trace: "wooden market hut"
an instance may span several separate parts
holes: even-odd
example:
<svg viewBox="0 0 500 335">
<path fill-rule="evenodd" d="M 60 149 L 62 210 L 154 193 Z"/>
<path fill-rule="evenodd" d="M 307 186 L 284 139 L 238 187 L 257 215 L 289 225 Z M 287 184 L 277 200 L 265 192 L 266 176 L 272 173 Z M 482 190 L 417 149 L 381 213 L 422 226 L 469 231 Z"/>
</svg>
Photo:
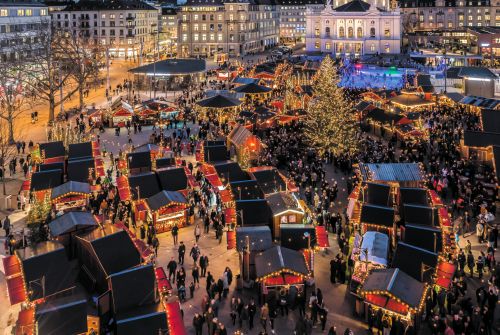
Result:
<svg viewBox="0 0 500 335">
<path fill-rule="evenodd" d="M 244 180 L 238 181 L 230 182 L 230 187 L 234 200 L 239 200 L 264 199 L 264 194 L 258 184 L 255 180 Z"/>
<path fill-rule="evenodd" d="M 288 188 L 289 184 L 287 179 L 274 167 L 256 167 L 248 169 L 252 178 L 256 180 L 259 185 L 264 193 L 265 194 L 271 194 L 276 192 L 285 191 L 295 191 Z"/>
<path fill-rule="evenodd" d="M 88 330 L 87 315 L 87 300 L 83 294 L 74 295 L 62 297 L 57 299 L 40 303 L 35 306 L 35 316 L 34 320 L 36 324 L 36 329 L 38 334 L 52 334 L 56 335 L 71 334 L 86 334 Z"/>
<path fill-rule="evenodd" d="M 246 154 L 248 155 L 247 160 L 249 161 L 256 160 L 262 148 L 262 144 L 259 138 L 251 133 L 245 126 L 239 124 L 234 127 L 230 133 L 227 138 L 228 143 L 227 144 L 228 150 L 230 153 L 230 158 L 236 157 L 239 162 L 243 162 Z"/>
<path fill-rule="evenodd" d="M 267 200 L 263 199 L 255 199 L 251 200 L 235 200 L 235 209 L 237 214 L 237 224 L 242 227 L 251 226 L 270 226 L 272 215 L 268 205 Z"/>
<path fill-rule="evenodd" d="M 61 243 L 54 241 L 45 241 L 25 248 L 16 250 L 16 255 L 21 265 L 23 281 L 27 291 L 27 299 L 31 302 L 65 292 L 67 293 L 75 288 L 78 272 L 76 263 L 69 260 L 64 247 Z"/>
<path fill-rule="evenodd" d="M 397 267 L 387 269 L 374 269 L 368 276 L 358 291 L 364 299 L 365 305 L 365 315 L 368 315 L 368 304 L 375 310 L 381 309 L 383 313 L 391 317 L 396 316 L 396 322 L 400 322 L 399 318 L 405 322 L 414 325 L 418 325 L 420 314 L 423 310 L 424 305 L 428 290 L 426 285 L 416 280 Z"/>
<path fill-rule="evenodd" d="M 152 169 L 152 159 L 150 151 L 135 151 L 127 154 L 127 165 L 130 175 L 132 175 L 146 172 L 150 172 Z"/>
<path fill-rule="evenodd" d="M 132 175 L 128 177 L 129 190 L 133 200 L 145 199 L 150 197 L 160 192 L 161 190 L 156 173 L 154 172 L 146 172 L 140 174 Z"/>
<path fill-rule="evenodd" d="M 280 230 L 279 236 L 280 238 L 280 244 L 282 247 L 294 250 L 300 250 L 313 248 L 317 245 L 316 232 L 314 225 L 310 224 L 310 225 L 299 223 L 294 224 L 281 224 L 279 228 Z"/>
<path fill-rule="evenodd" d="M 438 263 L 438 254 L 419 247 L 402 242 L 398 242 L 392 261 L 392 267 L 400 269 L 416 280 L 422 282 L 429 282 L 431 281 Z"/>
<path fill-rule="evenodd" d="M 295 196 L 287 192 L 276 192 L 265 196 L 272 214 L 272 229 L 274 238 L 280 238 L 280 226 L 283 224 L 298 224 L 302 223 L 305 212 L 298 200 Z"/>
<path fill-rule="evenodd" d="M 96 219 L 92 213 L 88 212 L 74 211 L 70 211 L 56 218 L 49 223 L 49 230 L 51 237 L 58 238 L 65 235 L 79 232 L 79 233 L 97 228 L 98 224 Z"/>
<path fill-rule="evenodd" d="M 415 92 L 409 93 L 411 92 L 405 92 L 397 96 L 390 99 L 391 104 L 407 112 L 435 106 L 436 102 L 425 98 L 422 94 Z"/>
<path fill-rule="evenodd" d="M 155 170 L 162 190 L 171 191 L 178 191 L 187 190 L 189 187 L 189 181 L 185 171 L 184 167 L 168 167 Z"/>
<path fill-rule="evenodd" d="M 68 149 L 68 158 L 69 160 L 76 159 L 80 159 L 92 157 L 94 156 L 94 150 L 93 152 L 92 142 L 82 142 L 84 143 L 79 143 L 69 144 Z"/>
<path fill-rule="evenodd" d="M 69 160 L 67 166 L 67 179 L 71 181 L 81 182 L 82 183 L 89 182 L 96 178 L 96 169 L 95 162 L 94 158 L 90 157 L 91 158 L 85 158 Z"/>
<path fill-rule="evenodd" d="M 84 270 L 81 272 L 83 285 L 91 292 L 97 291 L 98 293 L 102 293 L 108 290 L 108 283 L 107 278 L 111 275 L 141 264 L 141 256 L 128 233 L 124 230 L 115 227 L 110 225 L 107 225 L 100 229 L 96 229 L 82 236 L 77 236 L 77 253 L 80 264 Z"/>
<path fill-rule="evenodd" d="M 392 238 L 395 238 L 395 211 L 393 207 L 381 206 L 364 203 L 361 206 L 360 219 L 361 231 L 364 233 L 368 231 L 376 231 L 384 233 L 388 235 Z"/>
<path fill-rule="evenodd" d="M 219 177 L 227 183 L 233 182 L 237 181 L 250 180 L 250 177 L 247 172 L 243 170 L 237 162 L 231 161 L 227 161 L 214 163 L 213 166 Z"/>
<path fill-rule="evenodd" d="M 57 186 L 52 189 L 51 196 L 51 202 L 56 212 L 72 210 L 86 208 L 88 205 L 89 198 L 91 194 L 91 188 L 89 184 L 71 180 L 61 185 Z"/>
<path fill-rule="evenodd" d="M 63 170 L 59 169 L 55 169 L 53 170 L 48 170 L 35 172 L 30 175 L 28 183 L 29 185 L 30 196 L 39 201 L 43 201 L 46 196 L 50 196 L 50 193 L 52 189 L 62 184 L 63 182 Z"/>
<path fill-rule="evenodd" d="M 312 277 L 312 271 L 310 270 L 304 254 L 301 252 L 278 246 L 274 246 L 255 255 L 255 264 L 256 276 L 255 280 L 261 284 L 261 292 L 264 296 L 268 294 L 268 290 L 278 288 L 289 285 L 303 285 L 306 280 Z"/>
<path fill-rule="evenodd" d="M 64 162 L 66 152 L 63 141 L 56 141 L 54 142 L 49 142 L 38 144 L 39 154 L 43 163 L 45 164 L 57 162 Z"/>
<path fill-rule="evenodd" d="M 152 196 L 147 198 L 145 202 L 147 206 L 147 213 L 150 219 L 154 224 L 156 232 L 160 233 L 171 230 L 174 225 L 180 227 L 185 226 L 188 220 L 187 220 L 189 204 L 185 197 L 180 192 L 174 191 L 168 191 L 162 190 L 162 191 Z"/>
<path fill-rule="evenodd" d="M 424 172 L 419 163 L 360 163 L 358 166 L 358 172 L 362 181 L 367 181 L 392 184 L 402 187 L 419 187 L 425 184 Z"/>
</svg>

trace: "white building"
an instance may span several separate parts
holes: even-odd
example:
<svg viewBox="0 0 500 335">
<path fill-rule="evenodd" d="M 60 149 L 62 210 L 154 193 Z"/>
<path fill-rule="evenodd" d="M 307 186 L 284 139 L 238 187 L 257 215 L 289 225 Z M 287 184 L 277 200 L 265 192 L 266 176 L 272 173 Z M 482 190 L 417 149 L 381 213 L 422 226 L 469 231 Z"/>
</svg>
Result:
<svg viewBox="0 0 500 335">
<path fill-rule="evenodd" d="M 306 51 L 311 52 L 319 52 L 336 54 L 357 55 L 382 53 L 399 54 L 401 46 L 401 14 L 399 9 L 389 10 L 389 2 L 372 0 L 372 4 L 359 0 L 353 0 L 335 8 L 331 4 L 329 0 L 321 10 L 314 6 L 308 6 L 306 14 Z"/>
<path fill-rule="evenodd" d="M 67 30 L 83 38 L 96 45 L 100 45 L 109 51 L 110 56 L 124 58 L 138 58 L 142 55 L 153 52 L 158 32 L 159 9 L 138 0 L 105 0 L 101 1 L 81 0 L 69 5 L 62 10 L 51 13 L 54 28 Z"/>
<path fill-rule="evenodd" d="M 10 61 L 25 56 L 27 52 L 33 50 L 33 46 L 37 44 L 37 39 L 42 38 L 40 32 L 48 29 L 50 25 L 50 18 L 47 5 L 36 2 L 10 2 L 0 1 L 0 61 Z M 28 48 L 29 44 L 32 47 Z"/>
</svg>

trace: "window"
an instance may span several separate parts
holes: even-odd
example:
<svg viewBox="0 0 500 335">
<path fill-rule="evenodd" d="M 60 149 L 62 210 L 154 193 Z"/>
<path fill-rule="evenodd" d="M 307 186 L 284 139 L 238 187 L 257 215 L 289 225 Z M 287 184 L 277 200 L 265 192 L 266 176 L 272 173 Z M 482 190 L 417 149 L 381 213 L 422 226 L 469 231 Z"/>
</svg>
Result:
<svg viewBox="0 0 500 335">
<path fill-rule="evenodd" d="M 196 41 L 198 41 L 199 37 L 199 35 L 198 34 L 194 34 L 193 36 L 193 40 Z"/>
<path fill-rule="evenodd" d="M 0 15 L 1 17 L 5 17 L 8 16 L 8 10 L 6 9 L 0 9 Z"/>
<path fill-rule="evenodd" d="M 339 30 L 339 36 L 340 38 L 344 38 L 345 36 L 345 32 L 344 27 L 340 27 Z"/>
<path fill-rule="evenodd" d="M 320 32 L 319 28 L 315 28 L 315 37 L 319 37 L 320 36 Z"/>
<path fill-rule="evenodd" d="M 388 44 L 386 44 L 384 49 L 385 51 L 385 53 L 390 53 L 390 48 Z"/>
<path fill-rule="evenodd" d="M 202 34 L 202 41 L 206 41 L 207 39 L 207 35 L 206 34 Z"/>
<path fill-rule="evenodd" d="M 370 27 L 370 37 L 374 38 L 376 34 L 375 30 L 376 29 L 372 27 L 371 29 Z"/>
<path fill-rule="evenodd" d="M 363 36 L 363 32 L 361 27 L 358 27 L 357 30 L 357 38 L 362 38 Z"/>
<path fill-rule="evenodd" d="M 320 47 L 320 42 L 315 42 L 315 49 L 319 49 Z"/>
<path fill-rule="evenodd" d="M 353 31 L 353 27 L 348 27 L 348 38 L 353 38 L 354 33 Z"/>
<path fill-rule="evenodd" d="M 200 30 L 199 29 L 199 25 L 198 24 L 194 24 L 193 26 L 193 30 L 196 31 Z"/>
<path fill-rule="evenodd" d="M 25 14 L 25 13 L 24 9 L 18 9 L 17 12 L 17 16 L 24 16 Z"/>
<path fill-rule="evenodd" d="M 325 47 L 326 50 L 331 50 L 331 43 L 330 42 L 326 42 Z"/>
<path fill-rule="evenodd" d="M 223 41 L 223 34 L 218 34 L 217 38 L 219 42 L 220 41 Z"/>
<path fill-rule="evenodd" d="M 26 9 L 25 14 L 27 16 L 32 16 L 33 14 L 31 9 Z"/>
<path fill-rule="evenodd" d="M 195 13 L 194 18 L 195 21 L 198 20 L 199 17 L 197 13 L 196 15 Z"/>
<path fill-rule="evenodd" d="M 211 33 L 210 36 L 210 40 L 213 41 L 215 40 L 215 34 Z"/>
<path fill-rule="evenodd" d="M 185 42 L 189 39 L 188 38 L 187 34 L 182 34 L 182 41 Z"/>
<path fill-rule="evenodd" d="M 375 52 L 375 46 L 376 45 L 372 44 L 370 46 L 370 51 Z"/>
<path fill-rule="evenodd" d="M 330 36 L 330 27 L 326 27 L 325 30 L 325 34 L 327 37 Z"/>
<path fill-rule="evenodd" d="M 218 16 L 218 20 L 221 21 L 223 20 L 222 16 L 220 13 Z"/>
<path fill-rule="evenodd" d="M 47 9 L 41 9 L 40 11 L 40 15 L 43 16 L 49 15 L 47 13 Z"/>
<path fill-rule="evenodd" d="M 106 14 L 102 14 L 101 17 L 101 19 L 106 19 Z"/>
<path fill-rule="evenodd" d="M 202 24 L 201 28 L 202 27 L 201 29 L 204 31 L 208 30 L 207 29 L 207 25 L 206 24 Z"/>
<path fill-rule="evenodd" d="M 384 36 L 387 37 L 391 37 L 390 29 L 387 29 L 387 27 L 384 31 Z"/>
</svg>

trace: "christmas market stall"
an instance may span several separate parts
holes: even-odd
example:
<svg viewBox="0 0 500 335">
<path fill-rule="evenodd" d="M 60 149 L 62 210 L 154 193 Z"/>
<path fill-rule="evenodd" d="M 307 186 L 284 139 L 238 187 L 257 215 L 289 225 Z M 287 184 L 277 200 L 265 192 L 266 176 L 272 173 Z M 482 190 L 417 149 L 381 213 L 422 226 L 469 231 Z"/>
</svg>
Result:
<svg viewBox="0 0 500 335">
<path fill-rule="evenodd" d="M 226 161 L 222 162 L 218 162 L 212 165 L 224 185 L 227 183 L 246 180 L 250 180 L 248 173 L 241 169 L 240 165 L 238 163 L 231 161 Z"/>
<path fill-rule="evenodd" d="M 150 172 L 152 169 L 152 155 L 150 151 L 136 151 L 127 153 L 126 157 L 128 170 L 129 174 L 132 175 L 141 173 L 146 172 Z"/>
<path fill-rule="evenodd" d="M 296 187 L 293 181 L 288 179 L 278 171 L 275 167 L 267 166 L 260 166 L 258 167 L 252 167 L 247 170 L 250 174 L 252 178 L 256 180 L 259 185 L 264 193 L 265 194 L 269 194 L 281 191 L 298 192 L 298 187 Z"/>
<path fill-rule="evenodd" d="M 280 224 L 280 245 L 283 247 L 294 250 L 302 250 L 314 248 L 318 245 L 317 244 L 316 231 L 314 225 L 310 224 L 294 223 L 296 224 Z"/>
<path fill-rule="evenodd" d="M 389 99 L 392 105 L 401 109 L 406 112 L 420 110 L 424 109 L 428 109 L 435 106 L 435 102 L 429 99 L 427 99 L 421 94 L 417 92 L 403 92 L 403 93 L 395 97 Z"/>
<path fill-rule="evenodd" d="M 260 293 L 265 297 L 268 295 L 270 290 L 279 290 L 281 287 L 293 285 L 303 285 L 307 279 L 312 278 L 312 272 L 309 268 L 304 253 L 279 246 L 274 246 L 255 255 L 255 264 L 256 276 L 255 280 L 260 284 Z"/>
<path fill-rule="evenodd" d="M 400 187 L 419 187 L 424 185 L 425 181 L 423 169 L 419 163 L 385 163 L 381 164 L 369 163 L 360 163 L 358 166 L 358 170 L 359 176 L 362 181 L 369 181 L 373 182 L 394 184 Z"/>
<path fill-rule="evenodd" d="M 273 223 L 272 228 L 274 238 L 279 239 L 280 237 L 280 226 L 284 224 L 297 224 L 302 223 L 305 212 L 298 199 L 293 194 L 286 192 L 276 192 L 266 196 L 273 219 L 272 218 Z"/>
<path fill-rule="evenodd" d="M 396 268 L 391 268 L 387 269 L 374 269 L 368 276 L 358 291 L 359 295 L 364 298 L 365 305 L 364 314 L 369 318 L 374 316 L 368 314 L 368 305 L 371 305 L 373 311 L 377 311 L 382 310 L 382 318 L 391 318 L 395 316 L 394 321 L 402 324 L 401 330 L 407 325 L 418 326 L 428 292 L 428 288 L 425 284 L 418 281 L 413 278 L 400 269 Z M 393 327 L 397 326 L 393 323 Z"/>
<path fill-rule="evenodd" d="M 98 224 L 96 218 L 89 212 L 72 211 L 64 213 L 63 215 L 57 217 L 49 223 L 49 231 L 51 236 L 65 246 L 71 248 L 71 243 L 75 234 L 80 234 L 88 231 L 97 228 Z"/>
<path fill-rule="evenodd" d="M 37 334 L 86 334 L 88 330 L 87 315 L 87 298 L 82 294 L 77 294 L 75 295 L 67 296 L 38 304 L 35 308 L 35 317 Z"/>
<path fill-rule="evenodd" d="M 71 180 L 61 185 L 57 186 L 52 189 L 51 196 L 51 202 L 55 211 L 60 213 L 60 211 L 65 212 L 71 210 L 75 210 L 84 209 L 87 207 L 91 191 L 90 185 L 86 183 L 71 181 Z"/>
<path fill-rule="evenodd" d="M 26 292 L 26 297 L 28 301 L 32 302 L 50 297 L 63 292 L 69 293 L 75 288 L 78 272 L 76 264 L 68 259 L 66 251 L 64 247 L 61 243 L 54 241 L 45 241 L 25 248 L 16 250 L 16 257 L 18 257 L 21 268 L 21 272 Z"/>
<path fill-rule="evenodd" d="M 156 232 L 160 233 L 171 230 L 172 226 L 182 227 L 186 225 L 188 213 L 187 212 L 189 205 L 185 197 L 180 192 L 174 191 L 167 191 L 163 190 L 155 195 L 146 199 L 148 217 L 154 224 Z"/>
<path fill-rule="evenodd" d="M 262 149 L 262 144 L 259 138 L 251 133 L 247 128 L 239 124 L 233 128 L 227 138 L 228 142 L 227 144 L 230 155 L 231 158 L 236 157 L 236 159 L 240 164 L 244 166 L 248 166 L 251 161 L 256 161 Z"/>
<path fill-rule="evenodd" d="M 207 112 L 213 111 L 216 112 L 219 121 L 228 120 L 233 120 L 236 116 L 240 106 L 243 102 L 240 100 L 229 97 L 220 94 L 198 101 L 196 104 L 202 111 Z"/>
<path fill-rule="evenodd" d="M 353 249 L 350 257 L 354 264 L 353 274 L 351 275 L 350 288 L 351 293 L 357 294 L 358 287 L 364 282 L 368 274 L 374 269 L 387 268 L 389 264 L 388 262 L 390 242 L 388 236 L 385 234 L 373 231 L 368 231 L 362 236 L 356 233 Z"/>
<path fill-rule="evenodd" d="M 110 225 L 106 225 L 101 229 L 96 229 L 91 232 L 81 236 L 77 236 L 77 253 L 80 264 L 86 269 L 82 273 L 82 282 L 88 291 L 102 293 L 108 290 L 108 283 L 107 278 L 111 275 L 133 267 L 138 265 L 142 262 L 140 254 L 128 233 L 123 230 Z"/>
<path fill-rule="evenodd" d="M 418 281 L 423 282 L 432 282 L 434 274 L 438 261 L 438 254 L 413 245 L 408 244 L 403 242 L 399 242 L 394 253 L 392 261 L 392 267 L 398 268 L 406 273 Z"/>
<path fill-rule="evenodd" d="M 94 152 L 92 142 L 82 142 L 84 143 L 79 143 L 69 144 L 68 149 L 68 158 L 69 160 L 76 159 L 81 159 L 85 158 L 94 157 Z"/>
<path fill-rule="evenodd" d="M 243 180 L 241 181 L 237 181 L 229 183 L 233 198 L 233 199 L 238 200 L 263 199 L 264 199 L 264 195 L 258 184 L 256 180 Z"/>
<path fill-rule="evenodd" d="M 369 231 L 377 231 L 388 235 L 394 242 L 396 233 L 395 228 L 395 211 L 393 207 L 381 206 L 374 205 L 367 203 L 363 203 L 361 207 L 360 216 L 359 222 L 362 233 Z M 358 222 L 352 222 L 355 224 Z"/>
<path fill-rule="evenodd" d="M 34 152 L 32 154 L 36 162 L 39 156 L 41 162 L 45 164 L 59 162 L 64 162 L 65 158 L 66 152 L 63 141 L 58 141 L 54 142 L 50 142 L 38 144 L 35 148 Z"/>
<path fill-rule="evenodd" d="M 2 264 L 3 266 L 8 298 L 11 305 L 15 305 L 20 303 L 26 301 L 28 293 L 26 289 L 23 275 L 22 270 L 20 259 L 15 254 L 8 256 L 2 258 Z"/>
<path fill-rule="evenodd" d="M 242 227 L 255 226 L 270 226 L 272 219 L 272 214 L 266 199 L 255 199 L 253 200 L 235 200 L 235 208 L 237 215 L 237 225 Z"/>
<path fill-rule="evenodd" d="M 118 109 L 112 113 L 111 118 L 112 123 L 111 126 L 114 127 L 124 127 L 128 124 L 127 123 L 131 124 L 134 114 L 133 110 L 122 106 L 122 107 Z"/>
<path fill-rule="evenodd" d="M 91 158 L 85 158 L 69 160 L 67 166 L 67 180 L 74 181 L 84 183 L 93 183 L 97 176 L 96 174 L 95 163 L 94 158 L 90 157 Z"/>
<path fill-rule="evenodd" d="M 35 172 L 31 174 L 30 179 L 30 195 L 39 202 L 44 199 L 46 195 L 50 195 L 51 190 L 56 187 L 63 183 L 63 171 L 59 169 L 50 170 Z"/>
</svg>

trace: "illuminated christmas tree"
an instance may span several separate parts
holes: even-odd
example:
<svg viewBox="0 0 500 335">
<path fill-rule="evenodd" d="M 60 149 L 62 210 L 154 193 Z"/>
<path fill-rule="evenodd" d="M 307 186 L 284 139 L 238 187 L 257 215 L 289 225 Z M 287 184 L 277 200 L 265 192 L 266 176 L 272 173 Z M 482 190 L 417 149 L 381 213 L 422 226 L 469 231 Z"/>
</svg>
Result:
<svg viewBox="0 0 500 335">
<path fill-rule="evenodd" d="M 338 86 L 339 78 L 334 64 L 330 57 L 326 56 L 322 62 L 313 80 L 313 99 L 309 105 L 308 112 L 305 123 L 306 127 L 305 132 L 311 146 L 317 149 L 322 156 L 327 150 L 331 151 L 337 156 L 343 154 L 354 155 L 358 150 L 358 136 L 359 126 L 356 121 L 352 101 L 346 97 L 344 89 Z"/>
</svg>

